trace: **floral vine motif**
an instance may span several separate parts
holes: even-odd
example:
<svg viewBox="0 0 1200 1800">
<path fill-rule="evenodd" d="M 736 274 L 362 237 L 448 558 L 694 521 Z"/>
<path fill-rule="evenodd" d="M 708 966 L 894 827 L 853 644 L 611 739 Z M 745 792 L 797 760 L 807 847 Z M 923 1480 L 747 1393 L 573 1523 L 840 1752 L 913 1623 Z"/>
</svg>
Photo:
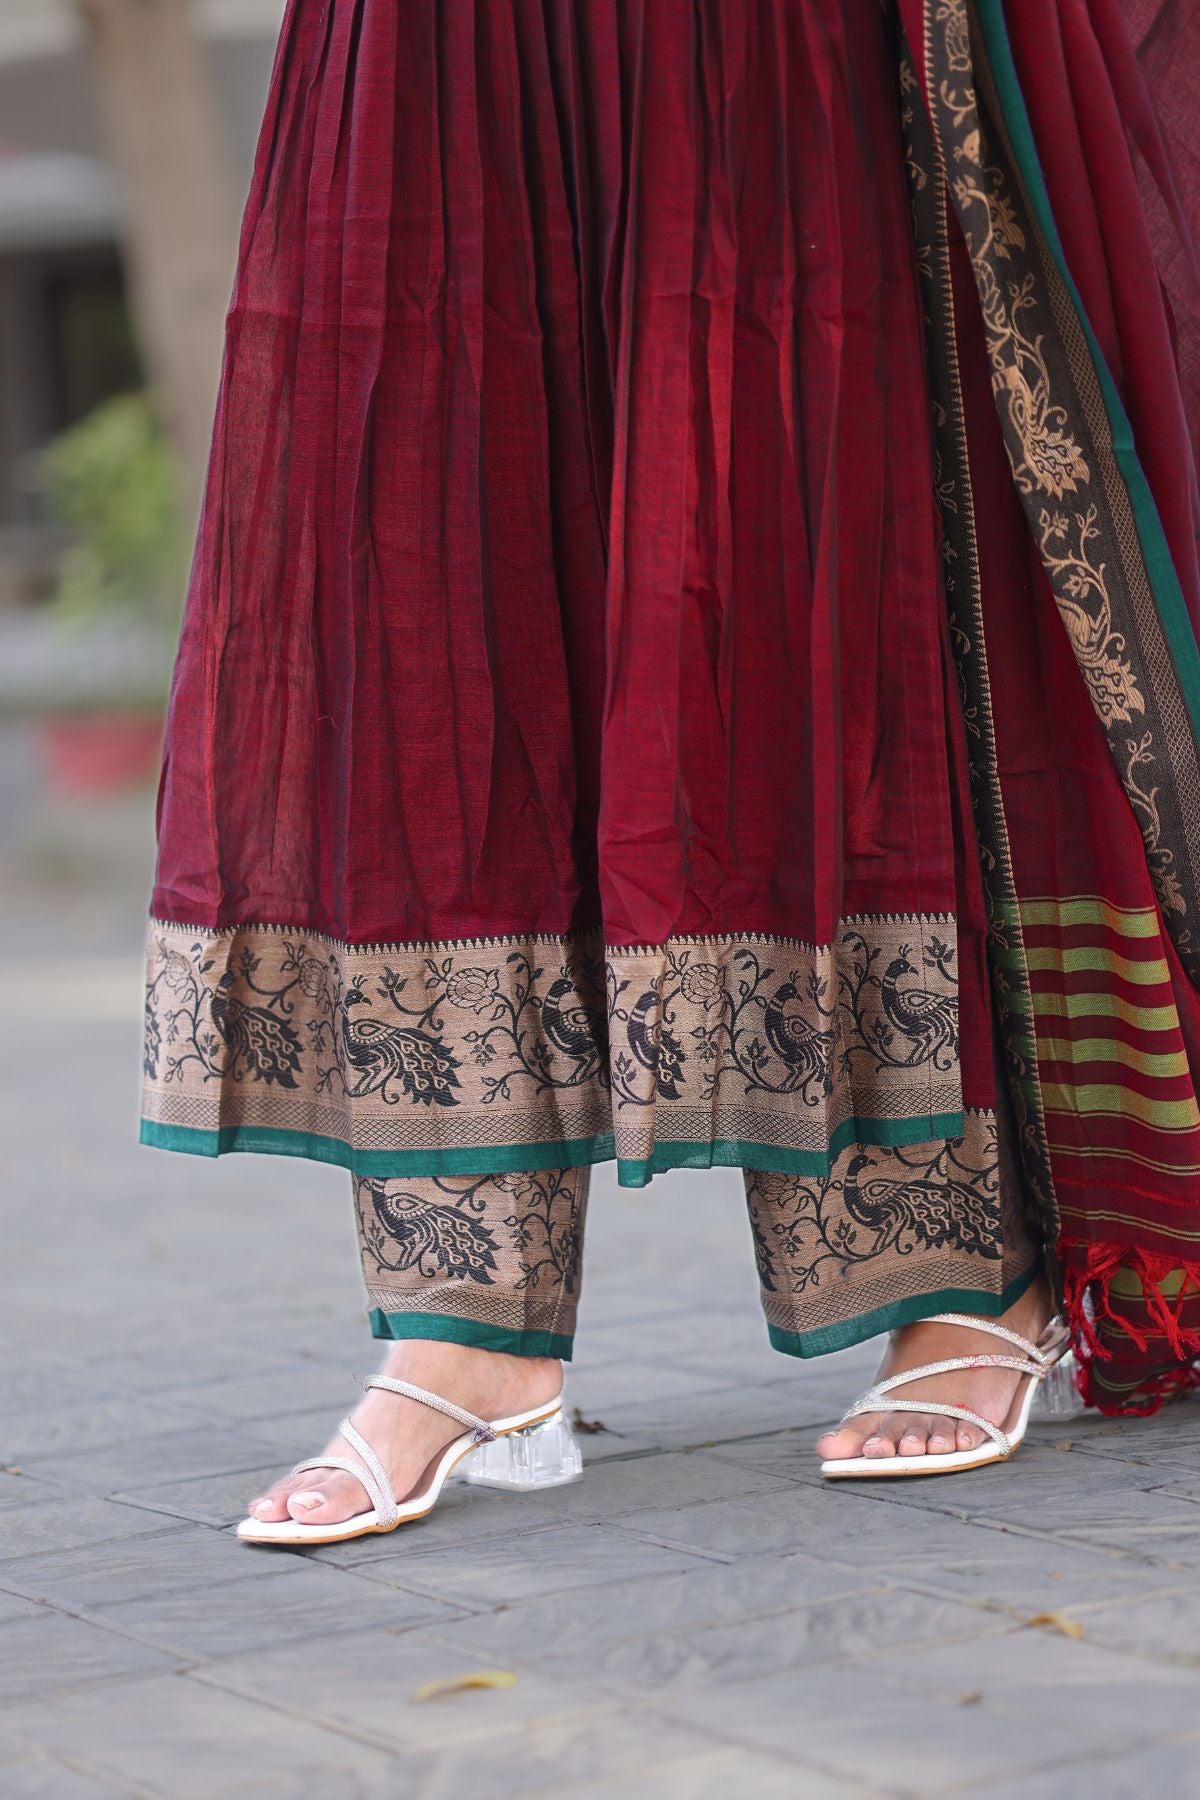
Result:
<svg viewBox="0 0 1200 1800">
<path fill-rule="evenodd" d="M 985 210 L 973 256 L 978 283 L 995 395 L 1013 430 L 1005 438 L 1016 484 L 1022 495 L 1044 492 L 1060 499 L 1088 484 L 1092 474 L 1080 447 L 1068 429 L 1068 410 L 1052 400 L 1052 386 L 1041 335 L 1032 336 L 1026 328 L 1026 315 L 1036 309 L 1033 274 L 1000 284 L 988 253 L 1008 261 L 1013 249 L 1023 249 L 1026 242 L 1007 198 L 998 190 L 1003 176 L 996 168 L 956 178 L 953 191 L 960 206 L 974 205 Z M 955 155 L 962 159 L 967 153 L 961 147 Z M 1015 455 L 1014 442 L 1020 446 L 1020 456 Z M 978 145 L 978 133 L 968 139 Z"/>
<path fill-rule="evenodd" d="M 937 91 L 961 136 L 953 151 L 952 192 L 966 231 L 979 290 L 995 394 L 1013 429 L 1006 436 L 1016 484 L 1022 493 L 1046 492 L 1059 499 L 1090 482 L 1091 472 L 1079 444 L 1070 433 L 1067 409 L 1054 402 L 1042 337 L 1026 329 L 1025 316 L 1036 311 L 1033 274 L 1001 282 L 996 266 L 1013 261 L 1013 252 L 1026 249 L 1026 237 L 1005 187 L 1005 171 L 985 161 L 982 135 L 977 121 L 975 88 L 953 89 L 944 78 Z M 961 0 L 946 0 L 936 15 L 944 26 L 945 57 L 953 73 L 970 74 L 972 63 L 966 10 Z"/>
<path fill-rule="evenodd" d="M 320 1094 L 339 1088 L 352 1098 L 375 1093 L 387 1104 L 397 1104 L 402 1097 L 423 1105 L 457 1106 L 460 1064 L 440 1035 L 434 1006 L 406 1010 L 402 997 L 407 979 L 387 967 L 376 983 L 377 997 L 390 1003 L 398 1018 L 356 1017 L 354 1010 L 370 1003 L 361 981 L 344 982 L 336 955 L 315 956 L 304 939 L 282 939 L 274 986 L 260 985 L 263 958 L 245 945 L 213 985 L 203 979 L 217 964 L 202 942 L 194 942 L 186 955 L 159 937 L 157 965 L 148 984 L 144 1064 L 148 1076 L 155 1079 L 165 1050 L 164 1082 L 181 1081 L 189 1067 L 199 1070 L 205 1082 L 226 1077 L 296 1090 L 305 1046 L 292 1021 L 298 993 L 311 1005 L 306 1025 L 316 1062 L 315 1089 Z M 164 990 L 174 998 L 162 1006 Z"/>
<path fill-rule="evenodd" d="M 488 1203 L 480 1191 L 491 1178 L 484 1175 L 459 1187 L 439 1177 L 426 1180 L 423 1191 L 402 1181 L 361 1178 L 357 1182 L 361 1224 L 361 1241 L 382 1274 L 415 1271 L 423 1280 L 455 1280 L 493 1286 L 497 1246 L 493 1232 L 481 1221 Z M 443 1200 L 432 1198 L 433 1193 L 446 1196 Z"/>
<path fill-rule="evenodd" d="M 1041 509 L 1038 522 L 1040 552 L 1054 584 L 1059 611 L 1068 632 L 1096 712 L 1106 726 L 1113 722 L 1128 723 L 1133 713 L 1144 713 L 1145 703 L 1128 660 L 1122 654 L 1126 647 L 1125 635 L 1113 630 L 1111 602 L 1105 578 L 1105 564 L 1093 561 L 1088 547 L 1101 536 L 1096 524 L 1097 508 L 1093 505 L 1069 518 L 1059 510 Z"/>
<path fill-rule="evenodd" d="M 877 1071 L 887 1067 L 903 1070 L 928 1061 L 941 1072 L 953 1067 L 958 1055 L 958 1015 L 954 948 L 934 935 L 923 948 L 920 960 L 928 974 L 940 975 L 947 987 L 934 989 L 913 959 L 911 945 L 899 945 L 881 975 L 876 970 L 885 953 L 879 945 L 872 948 L 859 933 L 848 933 L 849 965 L 840 976 L 844 1002 L 855 1030 L 842 1049 L 843 1067 L 849 1067 L 855 1054 L 867 1053 Z M 905 976 L 919 976 L 916 982 L 902 987 Z"/>
<path fill-rule="evenodd" d="M 263 962 L 247 946 L 213 986 L 203 979 L 216 964 L 201 941 L 193 942 L 186 953 L 171 947 L 164 936 L 155 941 L 156 963 L 147 985 L 144 1067 L 151 1079 L 157 1078 L 162 1060 L 164 1082 L 182 1082 L 188 1069 L 198 1071 L 204 1083 L 223 1078 L 295 1089 L 301 1064 L 301 1043 L 290 1021 L 294 1007 L 290 996 L 296 980 L 288 979 L 274 987 L 260 986 L 256 980 Z M 266 1004 L 246 999 L 247 992 Z"/>
<path fill-rule="evenodd" d="M 513 1232 L 524 1272 L 515 1282 L 515 1292 L 538 1288 L 546 1281 L 552 1291 L 573 1295 L 578 1288 L 582 1253 L 582 1210 L 579 1205 L 579 1171 L 569 1169 L 495 1176 L 494 1185 L 512 1196 L 514 1210 L 503 1222 Z"/>
<path fill-rule="evenodd" d="M 904 151 L 914 229 L 913 239 L 917 266 L 920 274 L 927 281 L 933 277 L 933 245 L 922 241 L 917 198 L 929 185 L 931 175 L 918 158 L 912 128 L 915 107 L 923 105 L 915 70 L 907 57 L 902 57 L 899 68 L 899 85 L 901 97 L 901 119 L 904 132 Z"/>
<path fill-rule="evenodd" d="M 944 40 L 949 68 L 956 73 L 971 73 L 972 65 L 968 21 L 964 0 L 939 0 L 936 17 L 938 23 L 944 25 Z M 974 104 L 973 93 L 970 104 Z"/>
<path fill-rule="evenodd" d="M 612 966 L 608 969 L 610 1021 L 623 1027 L 629 1050 L 620 1049 L 612 1061 L 613 1095 L 621 1105 L 652 1105 L 657 1097 L 676 1099 L 692 1057 L 704 1065 L 703 1102 L 712 1099 L 726 1073 L 741 1079 L 745 1093 L 798 1094 L 806 1104 L 816 1106 L 832 1091 L 833 1005 L 825 1005 L 829 984 L 815 969 L 806 974 L 794 968 L 784 981 L 748 947 L 734 952 L 731 969 L 694 957 L 691 949 L 667 953 L 663 970 L 630 1006 L 623 998 L 635 982 Z M 680 1002 L 702 1018 L 688 1027 L 681 1016 Z"/>
<path fill-rule="evenodd" d="M 592 956 L 571 969 L 560 963 L 560 972 L 543 994 L 538 992 L 546 971 L 521 951 L 508 955 L 506 965 L 512 972 L 510 992 L 502 991 L 498 970 L 481 967 L 454 968 L 452 957 L 427 966 L 451 1006 L 489 1020 L 485 1026 L 467 1031 L 463 1037 L 472 1061 L 483 1070 L 504 1050 L 510 1066 L 501 1074 L 483 1076 L 481 1100 L 485 1106 L 514 1099 L 513 1083 L 528 1080 L 535 1092 L 584 1086 L 594 1080 L 607 1083 L 607 1026 L 600 982 L 601 960 Z M 556 1076 L 552 1068 L 555 1050 L 572 1065 L 568 1073 Z"/>
<path fill-rule="evenodd" d="M 1148 731 L 1139 738 L 1125 740 L 1124 784 L 1140 821 L 1151 875 L 1163 909 L 1185 916 L 1187 906 L 1174 865 L 1175 853 L 1162 843 L 1162 828 L 1158 805 L 1159 788 L 1143 788 L 1133 770 L 1152 764 L 1155 759 L 1151 749 L 1152 735 Z"/>
<path fill-rule="evenodd" d="M 789 1175 L 755 1173 L 748 1184 L 751 1211 L 757 1222 L 756 1245 L 767 1291 L 787 1290 L 800 1295 L 821 1284 L 824 1273 L 839 1273 L 883 1255 L 904 1256 L 945 1247 L 992 1261 L 1000 1260 L 1000 1173 L 994 1155 L 984 1155 L 981 1168 L 967 1159 L 963 1143 L 945 1143 L 931 1154 L 929 1147 L 882 1149 L 857 1148 L 842 1172 L 822 1180 Z"/>
</svg>

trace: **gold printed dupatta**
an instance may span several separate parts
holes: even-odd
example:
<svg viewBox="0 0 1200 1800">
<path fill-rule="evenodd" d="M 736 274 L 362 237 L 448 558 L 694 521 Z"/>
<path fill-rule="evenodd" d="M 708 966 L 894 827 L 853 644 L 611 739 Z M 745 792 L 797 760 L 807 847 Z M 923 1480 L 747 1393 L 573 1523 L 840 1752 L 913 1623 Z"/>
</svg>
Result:
<svg viewBox="0 0 1200 1800">
<path fill-rule="evenodd" d="M 989 958 L 1028 1186 L 1037 1197 L 1093 1403 L 1109 1410 L 1146 1410 L 1195 1379 L 1200 1345 L 1200 1003 L 1200 656 L 1177 570 L 1129 420 L 1062 249 L 999 0 L 902 0 L 906 137 L 915 226 L 926 301 L 948 604 L 971 747 L 975 809 L 991 921 Z M 1161 328 L 1152 278 L 1142 329 Z"/>
</svg>

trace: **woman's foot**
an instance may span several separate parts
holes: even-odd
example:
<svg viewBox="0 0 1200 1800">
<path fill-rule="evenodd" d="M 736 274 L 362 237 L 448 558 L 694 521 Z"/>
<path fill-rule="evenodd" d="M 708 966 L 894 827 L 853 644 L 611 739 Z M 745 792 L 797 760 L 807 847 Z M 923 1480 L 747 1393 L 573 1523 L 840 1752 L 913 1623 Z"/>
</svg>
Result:
<svg viewBox="0 0 1200 1800">
<path fill-rule="evenodd" d="M 818 1439 L 817 1452 L 822 1459 L 935 1455 L 975 1449 L 987 1436 L 980 1428 L 932 1410 L 928 1413 L 864 1413 Z M 987 1367 L 948 1372 L 906 1385 L 899 1392 L 905 1400 L 936 1400 L 961 1406 L 1002 1427 L 1009 1414 L 1022 1376 L 1012 1369 Z M 968 1355 L 1020 1354 L 985 1332 L 976 1333 L 959 1326 L 920 1321 L 892 1332 L 877 1380 L 928 1363 Z M 998 1321 L 1036 1344 L 1054 1312 L 1049 1290 L 1044 1278 L 1038 1278 Z"/>
<path fill-rule="evenodd" d="M 562 1385 L 561 1363 L 548 1359 L 520 1357 L 444 1342 L 413 1340 L 397 1344 L 388 1355 L 379 1373 L 421 1386 L 488 1420 L 535 1409 L 557 1397 Z M 386 1469 L 395 1495 L 402 1499 L 410 1494 L 433 1459 L 464 1430 L 462 1425 L 421 1403 L 384 1390 L 371 1389 L 351 1417 Z M 260 1521 L 281 1522 L 290 1519 L 311 1525 L 341 1522 L 369 1509 L 373 1504 L 362 1485 L 352 1476 L 334 1469 L 311 1468 L 298 1475 L 284 1477 L 250 1506 L 251 1515 Z M 356 1460 L 346 1440 L 336 1433 L 326 1449 L 330 1455 Z"/>
</svg>

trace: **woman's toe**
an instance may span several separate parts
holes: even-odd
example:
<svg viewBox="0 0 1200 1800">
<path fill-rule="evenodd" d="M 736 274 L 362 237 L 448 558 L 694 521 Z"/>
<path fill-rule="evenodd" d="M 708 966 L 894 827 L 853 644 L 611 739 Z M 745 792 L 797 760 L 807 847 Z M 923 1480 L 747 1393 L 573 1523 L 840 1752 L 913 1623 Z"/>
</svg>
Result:
<svg viewBox="0 0 1200 1800">
<path fill-rule="evenodd" d="M 972 1450 L 978 1447 L 984 1440 L 986 1434 L 979 1428 L 964 1421 L 960 1421 L 957 1426 L 956 1443 L 959 1450 Z"/>
<path fill-rule="evenodd" d="M 901 1436 L 908 1425 L 907 1418 L 902 1422 L 892 1416 L 882 1420 L 874 1426 L 863 1444 L 863 1456 L 875 1458 L 887 1458 L 896 1456 Z"/>
<path fill-rule="evenodd" d="M 249 1508 L 250 1516 L 262 1522 L 284 1522 L 289 1516 L 288 1499 L 291 1488 L 290 1482 L 286 1480 L 279 1483 L 265 1494 L 252 1501 Z"/>
<path fill-rule="evenodd" d="M 318 1525 L 342 1522 L 369 1508 L 370 1503 L 360 1485 L 349 1476 L 337 1471 L 314 1469 L 306 1472 L 287 1499 L 288 1515 L 299 1523 Z"/>
<path fill-rule="evenodd" d="M 930 1454 L 952 1454 L 958 1446 L 955 1421 L 948 1416 L 936 1415 L 931 1418 L 928 1439 L 928 1450 Z"/>
<path fill-rule="evenodd" d="M 294 1490 L 288 1497 L 287 1505 L 289 1516 L 301 1522 L 317 1522 L 316 1515 L 325 1511 L 328 1506 L 328 1496 L 321 1483 L 321 1471 L 308 1471 L 310 1479 L 315 1485 L 304 1485 Z"/>
<path fill-rule="evenodd" d="M 862 1453 L 865 1428 L 852 1424 L 842 1426 L 818 1439 L 817 1446 L 818 1455 L 825 1460 L 843 1460 L 856 1457 Z"/>
<path fill-rule="evenodd" d="M 897 1440 L 899 1453 L 904 1456 L 925 1455 L 929 1446 L 931 1419 L 925 1415 L 911 1415 L 896 1425 L 899 1435 Z"/>
</svg>

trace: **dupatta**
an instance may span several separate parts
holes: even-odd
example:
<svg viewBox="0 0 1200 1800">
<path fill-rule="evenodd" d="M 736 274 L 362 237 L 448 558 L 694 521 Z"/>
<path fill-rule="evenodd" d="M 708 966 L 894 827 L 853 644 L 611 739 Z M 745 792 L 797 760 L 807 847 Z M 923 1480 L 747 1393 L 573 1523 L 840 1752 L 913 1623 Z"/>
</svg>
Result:
<svg viewBox="0 0 1200 1800">
<path fill-rule="evenodd" d="M 1180 131 L 1196 64 L 1163 52 L 1191 34 L 1180 7 L 1130 7 L 1141 63 L 1112 0 L 1029 6 L 990 0 L 901 0 L 905 123 L 918 257 L 925 286 L 948 603 L 971 754 L 975 810 L 990 917 L 989 961 L 1027 1181 L 1039 1205 L 1081 1363 L 1084 1397 L 1104 1411 L 1147 1411 L 1197 1379 L 1200 1327 L 1200 749 L 1195 418 L 1197 290 L 1185 195 L 1175 181 L 1166 134 Z M 1146 72 L 1166 101 L 1159 125 Z"/>
</svg>

